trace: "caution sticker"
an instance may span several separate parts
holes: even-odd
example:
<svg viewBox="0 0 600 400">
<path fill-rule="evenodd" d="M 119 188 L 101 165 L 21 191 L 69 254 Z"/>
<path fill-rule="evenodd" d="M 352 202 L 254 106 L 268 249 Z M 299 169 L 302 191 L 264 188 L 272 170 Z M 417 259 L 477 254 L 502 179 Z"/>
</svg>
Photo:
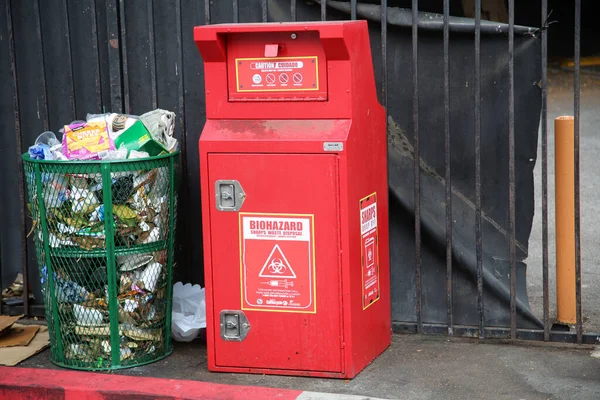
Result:
<svg viewBox="0 0 600 400">
<path fill-rule="evenodd" d="M 240 241 L 242 310 L 308 313 L 316 313 L 316 290 L 315 275 L 313 215 L 293 214 L 274 214 L 240 213 Z"/>
<path fill-rule="evenodd" d="M 305 91 L 319 91 L 318 64 L 318 56 L 304 56 L 306 57 L 264 58 L 239 58 L 235 59 L 236 72 L 236 92 L 242 92 Z"/>
<path fill-rule="evenodd" d="M 379 264 L 378 241 L 377 210 L 377 194 L 374 193 L 360 200 L 361 243 L 361 257 L 363 289 L 362 292 L 363 310 L 378 300 L 380 296 L 379 283 Z"/>
</svg>

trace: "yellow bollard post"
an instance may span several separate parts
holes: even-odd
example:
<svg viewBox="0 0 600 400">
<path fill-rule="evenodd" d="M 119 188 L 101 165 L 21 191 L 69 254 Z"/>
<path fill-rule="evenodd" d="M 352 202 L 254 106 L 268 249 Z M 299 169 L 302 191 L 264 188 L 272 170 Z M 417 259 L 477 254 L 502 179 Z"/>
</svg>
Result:
<svg viewBox="0 0 600 400">
<path fill-rule="evenodd" d="M 555 119 L 555 204 L 556 226 L 556 278 L 557 300 L 557 322 L 561 324 L 576 324 L 576 292 L 575 259 L 574 182 L 574 116 L 560 116 Z"/>
</svg>

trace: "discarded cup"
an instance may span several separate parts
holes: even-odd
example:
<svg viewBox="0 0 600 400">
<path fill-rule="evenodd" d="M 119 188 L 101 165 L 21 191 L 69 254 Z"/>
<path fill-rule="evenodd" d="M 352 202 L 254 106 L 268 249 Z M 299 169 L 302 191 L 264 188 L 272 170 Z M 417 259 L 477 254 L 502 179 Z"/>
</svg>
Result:
<svg viewBox="0 0 600 400">
<path fill-rule="evenodd" d="M 57 145 L 60 145 L 61 143 L 57 138 L 55 134 L 51 131 L 46 131 L 39 135 L 36 139 L 33 145 L 44 144 L 50 147 L 53 147 Z"/>
</svg>

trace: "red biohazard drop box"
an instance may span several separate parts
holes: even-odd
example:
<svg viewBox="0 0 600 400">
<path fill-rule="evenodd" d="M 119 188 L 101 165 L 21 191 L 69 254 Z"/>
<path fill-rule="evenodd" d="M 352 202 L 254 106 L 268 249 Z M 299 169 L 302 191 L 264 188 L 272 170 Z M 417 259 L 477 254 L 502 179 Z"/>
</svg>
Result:
<svg viewBox="0 0 600 400">
<path fill-rule="evenodd" d="M 212 371 L 352 378 L 385 350 L 391 343 L 387 166 L 385 113 L 377 98 L 367 26 L 365 21 L 216 25 L 195 27 L 194 38 L 205 64 L 206 122 L 199 142 L 207 324 L 208 368 Z"/>
</svg>

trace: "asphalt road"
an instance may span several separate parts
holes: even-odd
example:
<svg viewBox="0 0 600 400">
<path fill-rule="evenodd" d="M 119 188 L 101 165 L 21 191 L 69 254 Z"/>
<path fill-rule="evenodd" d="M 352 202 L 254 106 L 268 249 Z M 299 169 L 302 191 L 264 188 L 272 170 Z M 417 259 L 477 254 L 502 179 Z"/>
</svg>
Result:
<svg viewBox="0 0 600 400">
<path fill-rule="evenodd" d="M 585 331 L 600 332 L 600 248 L 598 239 L 600 232 L 600 202 L 596 191 L 600 186 L 600 74 L 581 73 L 581 137 L 580 141 L 581 219 L 582 302 Z M 563 115 L 574 115 L 573 80 L 573 72 L 551 68 L 548 72 L 548 178 L 549 234 L 550 318 L 552 323 L 556 314 L 555 251 L 556 247 L 555 228 L 554 118 Z M 527 284 L 532 310 L 541 318 L 543 313 L 542 256 L 542 208 L 541 137 L 535 169 L 535 191 L 536 211 L 529 246 Z"/>
</svg>

